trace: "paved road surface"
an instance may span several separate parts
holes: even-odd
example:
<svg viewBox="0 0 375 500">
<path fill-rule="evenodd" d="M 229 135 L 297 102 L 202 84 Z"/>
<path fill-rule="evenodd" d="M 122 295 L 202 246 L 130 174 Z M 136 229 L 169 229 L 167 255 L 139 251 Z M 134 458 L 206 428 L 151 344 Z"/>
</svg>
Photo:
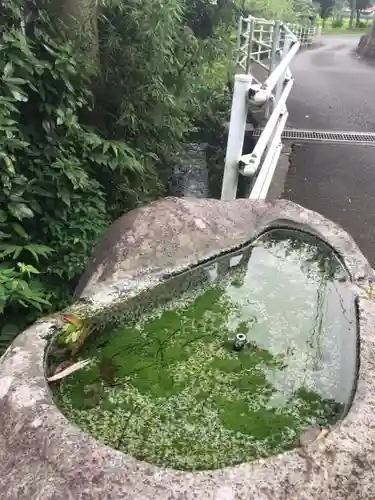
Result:
<svg viewBox="0 0 375 500">
<path fill-rule="evenodd" d="M 319 212 L 343 226 L 354 238 L 371 263 L 375 266 L 375 146 L 316 144 L 295 145 L 285 186 L 284 197 Z M 357 59 L 353 53 L 359 39 L 358 35 L 323 37 L 324 46 L 318 48 L 301 52 L 295 60 L 292 70 L 296 83 L 289 101 L 290 126 L 297 128 L 328 130 L 346 130 L 375 132 L 375 67 Z"/>
</svg>

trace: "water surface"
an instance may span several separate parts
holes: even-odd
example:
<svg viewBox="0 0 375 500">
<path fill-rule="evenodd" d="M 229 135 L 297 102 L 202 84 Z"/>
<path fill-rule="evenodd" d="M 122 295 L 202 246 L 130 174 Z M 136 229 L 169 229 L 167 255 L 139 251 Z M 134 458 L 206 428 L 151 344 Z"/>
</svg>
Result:
<svg viewBox="0 0 375 500">
<path fill-rule="evenodd" d="M 113 329 L 100 332 L 84 348 L 82 356 L 94 359 L 89 367 L 65 379 L 56 389 L 56 397 L 63 412 L 74 422 L 106 444 L 154 464 L 188 470 L 213 469 L 271 455 L 298 445 L 300 434 L 310 426 L 328 427 L 341 418 L 351 401 L 356 369 L 356 315 L 354 297 L 346 285 L 349 275 L 334 252 L 320 240 L 301 232 L 279 229 L 266 233 L 252 245 L 185 273 L 147 295 L 148 308 L 140 315 L 135 308 L 133 317 Z M 238 332 L 247 335 L 247 344 L 239 353 L 233 349 L 233 339 Z"/>
</svg>

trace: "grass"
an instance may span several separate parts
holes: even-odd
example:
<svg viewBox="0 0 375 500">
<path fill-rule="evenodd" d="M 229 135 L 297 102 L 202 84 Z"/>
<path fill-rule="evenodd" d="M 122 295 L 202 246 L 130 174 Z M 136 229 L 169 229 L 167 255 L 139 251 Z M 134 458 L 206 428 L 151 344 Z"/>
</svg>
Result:
<svg viewBox="0 0 375 500">
<path fill-rule="evenodd" d="M 332 17 L 326 20 L 325 26 L 322 29 L 322 34 L 326 35 L 330 35 L 341 34 L 341 35 L 348 34 L 353 34 L 361 35 L 366 34 L 369 30 L 371 26 L 371 21 L 364 21 L 368 23 L 368 25 L 364 27 L 355 27 L 355 26 L 351 29 L 349 29 L 349 19 L 343 19 L 343 26 L 339 27 L 332 27 Z"/>
</svg>

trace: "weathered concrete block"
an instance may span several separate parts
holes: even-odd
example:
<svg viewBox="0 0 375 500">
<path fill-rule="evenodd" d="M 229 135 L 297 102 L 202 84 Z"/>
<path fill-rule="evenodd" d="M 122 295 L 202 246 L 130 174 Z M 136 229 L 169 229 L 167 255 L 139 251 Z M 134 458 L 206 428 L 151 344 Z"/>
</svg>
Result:
<svg viewBox="0 0 375 500">
<path fill-rule="evenodd" d="M 59 315 L 35 324 L 17 338 L 0 361 L 0 498 L 10 500 L 56 500 L 60 499 L 89 500 L 133 499 L 138 500 L 245 500 L 256 499 L 263 500 L 374 499 L 375 479 L 375 308 L 372 284 L 374 277 L 373 271 L 348 234 L 336 225 L 319 215 L 287 201 L 253 202 L 244 199 L 229 202 L 169 198 L 133 211 L 119 219 L 110 227 L 80 283 L 76 295 L 81 298 L 73 308 L 91 314 L 112 314 L 117 308 L 126 307 L 126 299 L 138 293 L 139 287 L 151 287 L 171 274 L 187 269 L 214 256 L 244 244 L 268 228 L 284 225 L 307 230 L 330 244 L 341 256 L 352 278 L 348 285 L 358 295 L 360 343 L 360 367 L 355 398 L 348 414 L 341 424 L 325 438 L 299 449 L 273 457 L 219 470 L 190 473 L 161 468 L 142 462 L 102 445 L 68 422 L 55 405 L 44 376 L 45 348 L 60 326 Z"/>
</svg>

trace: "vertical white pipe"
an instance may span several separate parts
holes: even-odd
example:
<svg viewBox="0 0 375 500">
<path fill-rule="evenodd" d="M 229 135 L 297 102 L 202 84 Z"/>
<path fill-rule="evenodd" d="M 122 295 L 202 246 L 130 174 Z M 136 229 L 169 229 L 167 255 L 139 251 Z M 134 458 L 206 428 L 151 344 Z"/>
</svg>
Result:
<svg viewBox="0 0 375 500">
<path fill-rule="evenodd" d="M 280 35 L 280 22 L 276 21 L 274 26 L 272 28 L 271 54 L 269 68 L 269 76 L 277 65 L 276 56 L 277 58 L 277 51 Z M 267 101 L 265 109 L 265 118 L 268 119 L 270 115 L 271 111 L 271 101 Z M 273 110 L 276 104 L 275 99 L 272 108 Z"/>
<path fill-rule="evenodd" d="M 251 69 L 251 62 L 253 43 L 254 22 L 253 18 L 249 22 L 247 31 L 248 35 L 247 51 L 246 64 L 245 70 L 247 74 L 249 74 Z"/>
<path fill-rule="evenodd" d="M 236 74 L 235 78 L 232 105 L 230 122 L 228 136 L 227 146 L 222 188 L 221 200 L 232 200 L 236 199 L 238 181 L 239 173 L 238 166 L 242 153 L 244 139 L 246 127 L 248 104 L 248 94 L 252 81 L 252 74 Z"/>
<path fill-rule="evenodd" d="M 242 37 L 243 17 L 244 16 L 240 16 L 238 24 L 237 40 L 236 51 L 236 62 L 237 66 L 238 66 L 241 60 L 241 55 Z"/>
<path fill-rule="evenodd" d="M 286 70 L 283 75 L 280 78 L 276 86 L 275 98 L 274 103 L 274 108 L 275 108 L 280 99 L 280 97 L 282 94 L 284 88 L 284 84 L 287 73 Z M 285 58 L 288 53 L 293 42 L 293 40 L 290 34 L 286 33 L 285 34 L 284 45 L 282 50 L 281 59 Z"/>
</svg>

